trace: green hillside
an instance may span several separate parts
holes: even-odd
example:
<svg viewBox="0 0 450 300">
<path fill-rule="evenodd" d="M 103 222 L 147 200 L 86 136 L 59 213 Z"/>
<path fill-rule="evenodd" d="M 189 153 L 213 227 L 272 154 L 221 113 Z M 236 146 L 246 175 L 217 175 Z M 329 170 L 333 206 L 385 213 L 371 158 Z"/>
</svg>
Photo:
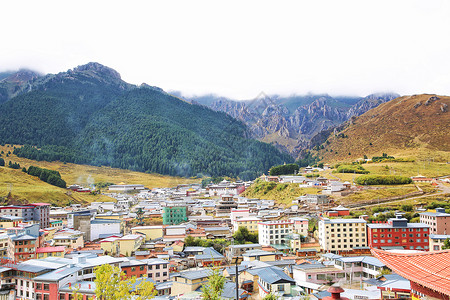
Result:
<svg viewBox="0 0 450 300">
<path fill-rule="evenodd" d="M 202 106 L 187 103 L 156 88 L 148 86 L 136 87 L 126 84 L 115 71 L 100 65 L 96 64 L 80 67 L 70 72 L 53 75 L 40 79 L 32 91 L 18 96 L 0 105 L 0 143 L 33 145 L 14 150 L 17 156 L 38 160 L 71 162 L 99 166 L 108 166 L 139 171 L 172 175 L 189 176 L 204 174 L 216 176 L 221 175 L 250 179 L 268 170 L 272 166 L 293 160 L 287 155 L 281 153 L 271 145 L 247 138 L 247 128 L 240 122 L 221 112 L 216 112 Z"/>
</svg>

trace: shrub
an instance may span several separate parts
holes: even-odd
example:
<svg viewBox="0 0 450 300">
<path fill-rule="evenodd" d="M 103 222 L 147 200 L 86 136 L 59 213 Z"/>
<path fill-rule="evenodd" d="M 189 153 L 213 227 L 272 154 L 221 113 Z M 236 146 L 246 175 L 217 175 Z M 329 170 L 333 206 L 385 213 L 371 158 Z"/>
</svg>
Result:
<svg viewBox="0 0 450 300">
<path fill-rule="evenodd" d="M 364 176 L 360 176 L 354 181 L 359 185 L 395 185 L 408 184 L 412 183 L 412 179 L 408 177 L 395 175 L 362 175 Z"/>
<path fill-rule="evenodd" d="M 336 172 L 339 173 L 352 173 L 363 174 L 367 174 L 370 172 L 366 170 L 360 165 L 341 165 L 337 168 Z"/>
</svg>

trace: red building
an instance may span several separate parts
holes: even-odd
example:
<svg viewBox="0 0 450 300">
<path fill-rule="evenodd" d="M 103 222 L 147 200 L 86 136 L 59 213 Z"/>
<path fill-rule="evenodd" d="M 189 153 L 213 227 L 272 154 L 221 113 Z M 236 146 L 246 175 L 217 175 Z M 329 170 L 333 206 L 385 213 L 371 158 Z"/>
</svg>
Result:
<svg viewBox="0 0 450 300">
<path fill-rule="evenodd" d="M 394 272 L 410 281 L 411 285 L 411 299 L 441 299 L 446 300 L 450 299 L 450 251 L 419 252 L 413 253 L 398 253 L 372 249 L 373 255 L 381 261 Z"/>
<path fill-rule="evenodd" d="M 144 275 L 147 275 L 147 263 L 144 261 L 134 260 L 130 260 L 122 263 L 121 266 L 122 271 L 124 272 L 128 279 L 134 276 L 137 278 L 144 277 Z"/>
<path fill-rule="evenodd" d="M 330 217 L 335 217 L 346 216 L 350 215 L 350 213 L 349 209 L 344 207 L 340 205 L 339 206 L 332 209 L 326 212 L 326 216 L 327 215 Z"/>
<path fill-rule="evenodd" d="M 376 223 L 368 224 L 367 227 L 368 246 L 377 249 L 388 249 L 393 247 L 398 248 L 402 247 L 409 250 L 429 250 L 429 226 L 421 223 L 408 223 L 407 219 L 403 218 L 399 215 L 395 218 L 389 219 L 387 223 Z"/>
</svg>

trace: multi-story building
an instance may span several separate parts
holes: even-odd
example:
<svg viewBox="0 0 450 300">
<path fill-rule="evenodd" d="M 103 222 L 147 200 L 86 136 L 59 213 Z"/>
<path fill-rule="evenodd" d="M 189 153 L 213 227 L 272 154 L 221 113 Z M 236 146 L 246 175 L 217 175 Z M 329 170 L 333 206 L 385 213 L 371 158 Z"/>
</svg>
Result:
<svg viewBox="0 0 450 300">
<path fill-rule="evenodd" d="M 233 227 L 233 231 L 236 232 L 239 228 L 240 227 L 245 227 L 249 232 L 253 233 L 257 233 L 258 231 L 258 222 L 262 222 L 261 218 L 259 218 L 254 216 L 252 217 L 247 217 L 239 218 L 232 222 Z"/>
<path fill-rule="evenodd" d="M 166 225 L 177 225 L 179 224 L 187 221 L 187 210 L 186 206 L 168 206 L 163 208 L 163 224 Z"/>
<path fill-rule="evenodd" d="M 50 204 L 46 203 L 32 203 L 32 204 L 20 206 L 0 206 L 0 216 L 11 216 L 20 217 L 24 221 L 34 221 L 40 224 L 40 228 L 42 229 L 46 228 L 50 226 L 50 217 L 49 219 L 50 211 Z"/>
<path fill-rule="evenodd" d="M 156 282 L 164 282 L 168 280 L 169 280 L 169 262 L 165 260 L 155 258 L 146 260 L 147 266 L 147 270 L 148 278 L 150 278 Z"/>
<path fill-rule="evenodd" d="M 429 225 L 421 223 L 408 223 L 407 219 L 401 217 L 401 215 L 397 215 L 396 218 L 389 219 L 387 223 L 367 224 L 368 246 L 379 249 L 388 249 L 391 247 L 403 247 L 404 249 L 425 250 L 429 250 Z"/>
<path fill-rule="evenodd" d="M 226 194 L 222 194 L 224 195 L 221 195 L 221 199 L 217 205 L 216 206 L 216 216 L 218 217 L 229 216 L 232 209 L 236 209 L 238 207 L 237 203 L 233 200 L 233 195 Z"/>
<path fill-rule="evenodd" d="M 258 222 L 258 240 L 259 244 L 264 246 L 273 245 L 283 245 L 289 242 L 287 237 L 293 233 L 293 226 L 294 222 L 289 220 L 279 220 L 281 221 L 276 221 Z"/>
<path fill-rule="evenodd" d="M 230 262 L 235 257 L 243 256 L 242 255 L 244 252 L 251 250 L 262 250 L 262 246 L 259 244 L 244 244 L 240 245 L 231 245 L 227 247 L 225 251 L 226 257 Z"/>
<path fill-rule="evenodd" d="M 306 202 L 309 204 L 317 204 L 317 205 L 321 204 L 325 204 L 329 203 L 329 200 L 327 195 L 321 194 L 307 194 L 306 197 Z"/>
<path fill-rule="evenodd" d="M 297 234 L 301 235 L 305 237 L 308 235 L 308 227 L 309 223 L 308 219 L 304 218 L 297 217 L 293 218 L 290 218 L 290 220 L 294 222 L 293 227 L 293 232 Z"/>
<path fill-rule="evenodd" d="M 319 221 L 319 243 L 322 249 L 326 252 L 333 252 L 350 251 L 355 248 L 364 247 L 367 245 L 366 240 L 366 221 L 362 219 L 337 219 L 321 218 Z"/>
<path fill-rule="evenodd" d="M 450 235 L 450 214 L 446 213 L 444 208 L 436 208 L 436 212 L 428 212 L 420 213 L 420 222 L 430 226 L 430 234 L 441 235 Z"/>
</svg>

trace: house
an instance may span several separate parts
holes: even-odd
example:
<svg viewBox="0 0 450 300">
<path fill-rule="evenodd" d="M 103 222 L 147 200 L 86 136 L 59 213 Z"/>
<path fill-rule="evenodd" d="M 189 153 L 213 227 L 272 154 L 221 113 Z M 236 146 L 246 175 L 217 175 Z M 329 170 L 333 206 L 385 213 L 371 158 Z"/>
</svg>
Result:
<svg viewBox="0 0 450 300">
<path fill-rule="evenodd" d="M 236 232 L 239 228 L 240 227 L 245 227 L 249 232 L 253 233 L 257 233 L 258 231 L 258 223 L 262 221 L 262 219 L 254 216 L 252 217 L 245 217 L 239 218 L 232 222 L 233 227 L 233 231 Z"/>
<path fill-rule="evenodd" d="M 134 254 L 136 250 L 137 251 L 144 241 L 144 236 L 140 234 L 130 234 L 122 237 L 117 240 L 118 241 L 119 251 L 120 255 L 126 256 L 130 256 Z"/>
<path fill-rule="evenodd" d="M 295 280 L 288 276 L 283 271 L 278 268 L 274 268 L 270 267 L 264 272 L 259 272 L 258 287 L 259 285 L 259 296 L 262 298 L 271 293 L 278 297 L 291 296 L 295 296 L 299 293 L 292 288 L 295 287 Z"/>
<path fill-rule="evenodd" d="M 262 246 L 259 244 L 244 244 L 240 245 L 231 245 L 227 247 L 225 251 L 226 257 L 230 262 L 232 258 L 242 256 L 243 253 L 250 250 L 262 250 Z"/>
<path fill-rule="evenodd" d="M 176 274 L 173 278 L 173 283 L 171 291 L 171 296 L 177 296 L 183 294 L 187 294 L 187 293 L 195 291 L 204 284 L 208 282 L 208 278 L 211 274 L 211 271 L 208 269 L 203 269 L 205 270 L 187 271 L 181 272 Z"/>
<path fill-rule="evenodd" d="M 98 239 L 102 236 L 107 235 L 116 235 L 121 234 L 122 221 L 121 220 L 111 219 L 99 219 L 95 219 L 90 221 L 90 240 L 93 241 Z"/>
<path fill-rule="evenodd" d="M 306 203 L 308 204 L 312 204 L 317 205 L 330 203 L 327 195 L 321 194 L 307 194 L 306 197 Z"/>
<path fill-rule="evenodd" d="M 66 248 L 62 246 L 57 246 L 59 247 L 42 247 L 37 249 L 36 252 L 36 256 L 37 258 L 56 257 L 64 257 L 64 256 L 66 252 Z"/>
<path fill-rule="evenodd" d="M 225 259 L 225 257 L 213 248 L 211 247 L 207 247 L 209 248 L 204 248 L 201 254 L 198 254 L 194 256 L 196 266 L 209 267 L 214 266 L 218 266 L 224 263 Z"/>
<path fill-rule="evenodd" d="M 249 250 L 242 254 L 243 260 L 246 261 L 252 261 L 256 260 L 265 262 L 266 261 L 273 261 L 280 257 L 278 253 L 261 250 L 256 249 L 254 250 Z"/>
<path fill-rule="evenodd" d="M 443 250 L 444 242 L 448 239 L 450 239 L 450 235 L 442 235 L 430 234 L 429 237 L 429 247 L 430 251 L 438 251 Z"/>
<path fill-rule="evenodd" d="M 148 278 L 152 279 L 156 282 L 164 282 L 169 280 L 169 261 L 161 259 L 155 258 L 151 258 L 153 259 L 148 259 L 145 261 L 147 265 L 147 272 Z"/>
</svg>

